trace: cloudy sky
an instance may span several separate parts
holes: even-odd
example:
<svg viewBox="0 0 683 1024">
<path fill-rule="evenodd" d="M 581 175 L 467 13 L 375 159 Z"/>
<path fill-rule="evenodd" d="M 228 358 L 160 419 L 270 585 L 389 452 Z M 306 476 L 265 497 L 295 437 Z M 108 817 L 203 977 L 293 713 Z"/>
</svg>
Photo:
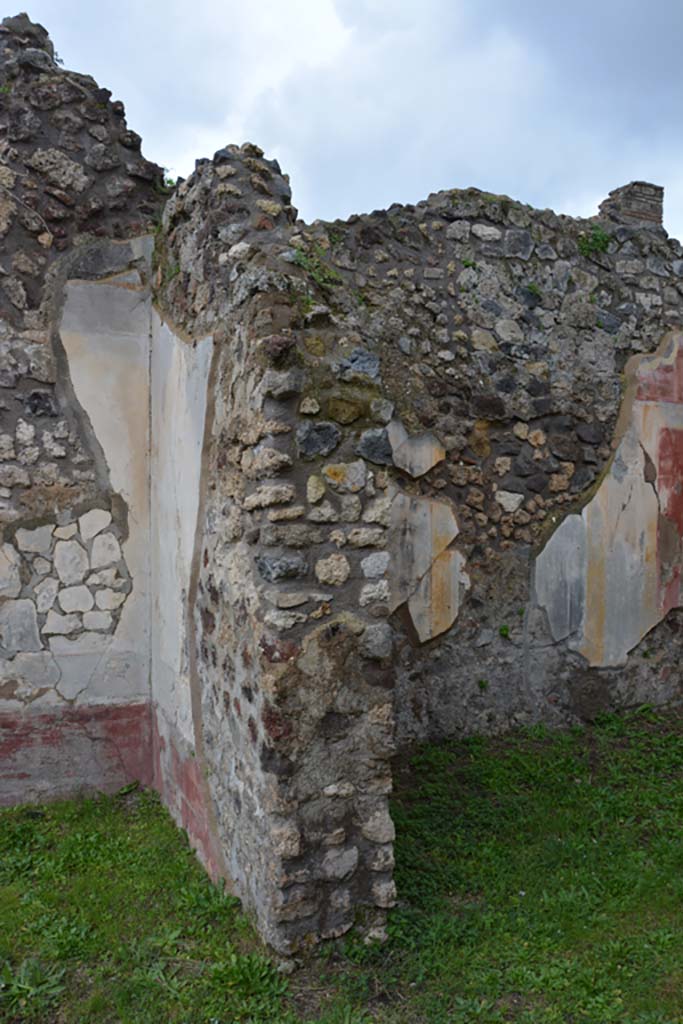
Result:
<svg viewBox="0 0 683 1024">
<path fill-rule="evenodd" d="M 306 219 L 343 217 L 400 202 L 414 202 L 439 189 L 472 185 L 566 213 L 590 216 L 610 189 L 637 178 L 665 185 L 665 225 L 672 236 L 683 238 L 683 80 L 683 2 L 675 0 L 353 0 L 27 0 L 29 16 L 47 26 L 65 66 L 91 74 L 126 104 L 129 125 L 142 135 L 145 155 L 184 177 L 191 171 L 196 157 L 207 156 L 228 142 L 255 141 L 291 175 L 295 204 Z"/>
</svg>

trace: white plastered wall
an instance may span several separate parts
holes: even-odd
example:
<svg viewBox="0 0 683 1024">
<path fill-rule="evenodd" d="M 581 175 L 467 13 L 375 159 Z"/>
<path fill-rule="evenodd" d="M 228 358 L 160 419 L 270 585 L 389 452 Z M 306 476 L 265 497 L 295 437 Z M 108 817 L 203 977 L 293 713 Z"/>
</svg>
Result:
<svg viewBox="0 0 683 1024">
<path fill-rule="evenodd" d="M 194 740 L 189 675 L 188 601 L 200 498 L 201 470 L 207 397 L 207 386 L 212 354 L 212 340 L 208 337 L 194 344 L 180 340 L 154 311 L 152 318 L 151 399 L 151 517 L 150 548 L 153 585 L 151 608 L 152 693 L 156 704 L 181 738 L 192 746 Z"/>
<path fill-rule="evenodd" d="M 188 661 L 188 597 L 199 506 L 202 456 L 212 338 L 193 343 L 178 338 L 153 309 L 150 294 L 135 270 L 103 281 L 69 281 L 60 333 L 76 398 L 84 411 L 104 455 L 112 491 L 123 497 L 128 509 L 128 537 L 121 547 L 134 584 L 115 634 L 100 638 L 94 650 L 74 649 L 60 656 L 62 677 L 78 679 L 84 702 L 102 703 L 152 699 L 163 712 L 167 724 L 192 746 L 193 730 Z"/>
<path fill-rule="evenodd" d="M 98 637 L 89 650 L 66 643 L 60 656 L 62 679 L 89 679 L 81 698 L 88 703 L 149 699 L 150 644 L 149 471 L 149 359 L 151 299 L 136 272 L 119 275 L 105 281 L 69 281 L 60 332 L 75 396 L 89 420 L 107 464 L 111 489 L 125 500 L 128 510 L 128 535 L 121 547 L 134 586 L 126 601 L 115 634 Z"/>
</svg>

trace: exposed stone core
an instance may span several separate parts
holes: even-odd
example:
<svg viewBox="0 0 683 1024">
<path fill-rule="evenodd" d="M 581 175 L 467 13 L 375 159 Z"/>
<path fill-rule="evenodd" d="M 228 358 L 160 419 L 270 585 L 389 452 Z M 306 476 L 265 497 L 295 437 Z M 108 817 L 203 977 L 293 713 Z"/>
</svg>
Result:
<svg viewBox="0 0 683 1024">
<path fill-rule="evenodd" d="M 170 191 L 123 118 L 123 106 L 91 79 L 58 67 L 46 31 L 19 15 L 0 26 L 0 238 L 0 801 L 8 803 L 120 786 L 134 778 L 155 786 L 213 876 L 226 878 L 254 915 L 265 940 L 286 953 L 357 927 L 379 938 L 394 898 L 390 758 L 416 740 L 531 724 L 580 722 L 606 709 L 680 701 L 681 458 L 683 250 L 661 227 L 662 189 L 639 181 L 614 191 L 594 219 L 573 219 L 470 188 L 334 223 L 297 221 L 287 177 L 256 145 L 226 146 Z"/>
</svg>

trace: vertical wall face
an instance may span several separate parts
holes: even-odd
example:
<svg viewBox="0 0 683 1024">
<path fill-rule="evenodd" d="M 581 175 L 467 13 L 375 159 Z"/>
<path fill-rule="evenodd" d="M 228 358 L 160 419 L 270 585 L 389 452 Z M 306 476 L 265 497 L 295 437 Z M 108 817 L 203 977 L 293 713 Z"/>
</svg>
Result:
<svg viewBox="0 0 683 1024">
<path fill-rule="evenodd" d="M 151 322 L 151 451 L 149 467 L 152 516 L 149 539 L 151 563 L 151 686 L 155 756 L 155 783 L 176 819 L 187 831 L 207 869 L 216 877 L 222 870 L 212 831 L 212 822 L 206 798 L 203 763 L 198 754 L 201 747 L 201 720 L 193 678 L 193 636 L 191 615 L 197 571 L 197 530 L 204 485 L 202 474 L 209 377 L 213 347 L 210 336 L 194 344 L 176 336 L 155 312 Z"/>
<path fill-rule="evenodd" d="M 109 473 L 110 486 L 123 510 L 126 537 L 122 537 L 121 554 L 134 585 L 119 609 L 119 619 L 112 639 L 98 638 L 103 658 L 91 671 L 91 684 L 106 699 L 147 701 L 149 694 L 150 584 L 149 536 L 150 522 L 149 493 L 149 341 L 151 302 L 148 286 L 144 285 L 137 270 L 100 281 L 72 281 L 68 283 L 59 335 L 64 350 L 74 396 L 89 423 Z M 99 606 L 119 599 L 95 595 Z M 91 551 L 91 567 L 95 567 Z"/>
<path fill-rule="evenodd" d="M 151 360 L 152 380 L 151 459 L 149 469 L 154 525 L 150 538 L 152 573 L 154 581 L 152 600 L 152 685 L 155 700 L 160 711 L 173 722 L 179 734 L 190 744 L 194 741 L 190 679 L 190 638 L 188 634 L 188 615 L 202 480 L 201 474 L 207 399 L 207 386 L 213 343 L 209 337 L 196 345 L 178 339 L 155 312 L 153 319 Z"/>
<path fill-rule="evenodd" d="M 70 507 L 67 503 L 34 521 L 8 529 L 3 545 L 5 601 L 0 605 L 0 636 L 4 658 L 0 663 L 4 684 L 3 801 L 65 795 L 83 787 L 113 789 L 134 777 L 151 782 L 151 743 L 149 709 L 149 591 L 148 396 L 150 295 L 137 268 L 100 281 L 74 280 L 66 284 L 57 345 L 60 355 L 60 371 L 87 432 L 109 492 Z M 142 241 L 121 255 L 145 262 Z M 32 432 L 26 421 L 18 421 L 15 441 Z M 54 455 L 60 457 L 57 442 L 51 443 Z"/>
<path fill-rule="evenodd" d="M 361 908 L 378 934 L 384 909 L 394 901 L 388 763 L 395 743 L 542 721 L 563 725 L 609 708 L 679 698 L 677 622 L 663 618 L 678 599 L 677 422 L 675 408 L 635 406 L 633 429 L 616 428 L 622 401 L 620 376 L 632 352 L 653 352 L 681 317 L 681 249 L 656 226 L 656 189 L 619 190 L 599 222 L 576 222 L 472 190 L 434 195 L 425 203 L 330 225 L 294 225 L 279 170 L 252 147 L 227 147 L 179 188 L 166 210 L 162 303 L 193 337 L 220 325 L 206 458 L 206 506 L 198 521 L 202 543 L 194 624 L 206 772 L 227 869 L 272 943 L 286 950 L 313 937 L 343 934 Z M 674 357 L 662 349 L 650 368 L 658 380 Z M 626 657 L 645 635 L 655 658 Z"/>
<path fill-rule="evenodd" d="M 91 79 L 59 68 L 46 32 L 21 15 L 0 25 L 0 122 L 4 139 L 0 177 L 0 240 L 3 273 L 0 285 L 0 801 L 7 802 L 63 795 L 85 788 L 113 789 L 133 778 L 151 780 L 148 661 L 146 437 L 148 280 L 145 258 L 150 243 L 125 241 L 145 234 L 159 206 L 160 169 L 141 158 L 139 138 L 126 127 L 123 108 Z"/>
<path fill-rule="evenodd" d="M 159 270 L 163 310 L 194 339 L 212 332 L 216 349 L 205 452 L 205 485 L 199 520 L 199 567 L 194 615 L 196 673 L 201 706 L 201 745 L 216 831 L 228 876 L 257 919 L 263 936 L 284 952 L 311 941 L 345 933 L 361 915 L 367 930 L 381 929 L 386 907 L 393 903 L 393 827 L 387 811 L 393 718 L 388 667 L 392 633 L 369 608 L 387 594 L 388 481 L 354 452 L 354 437 L 328 419 L 319 424 L 300 411 L 303 393 L 317 370 L 328 373 L 321 339 L 309 350 L 293 328 L 299 317 L 300 275 L 281 255 L 291 251 L 292 214 L 287 183 L 256 147 L 227 147 L 179 189 L 167 207 L 163 227 L 166 247 Z M 367 378 L 366 410 L 380 389 Z M 359 387 L 366 387 L 365 369 L 359 367 Z"/>
</svg>

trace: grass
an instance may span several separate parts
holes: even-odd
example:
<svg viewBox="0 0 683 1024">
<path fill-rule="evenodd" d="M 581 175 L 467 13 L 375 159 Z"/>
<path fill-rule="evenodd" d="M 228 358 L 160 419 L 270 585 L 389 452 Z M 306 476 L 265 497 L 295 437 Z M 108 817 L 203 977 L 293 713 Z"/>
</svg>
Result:
<svg viewBox="0 0 683 1024">
<path fill-rule="evenodd" d="M 184 840 L 153 793 L 135 792 L 115 797 L 60 803 L 41 808 L 21 808 L 2 812 L 0 819 L 0 965 L 0 1020 L 54 1022 L 173 1022 L 277 1020 L 286 982 L 260 950 L 237 901 L 209 883 Z"/>
<path fill-rule="evenodd" d="M 0 819 L 0 964 L 0 1021 L 220 1024 L 301 1024 L 471 1024 L 681 1024 L 683 1020 L 683 718 L 676 714 L 656 715 L 646 707 L 626 717 L 605 716 L 589 729 L 550 734 L 540 727 L 500 739 L 474 739 L 423 748 L 397 766 L 393 812 L 398 831 L 396 873 L 401 902 L 390 918 L 390 940 L 384 947 L 366 947 L 357 938 L 326 945 L 300 970 L 285 980 L 265 957 L 235 901 L 210 885 L 154 796 L 144 793 L 1 812 Z"/>
</svg>

